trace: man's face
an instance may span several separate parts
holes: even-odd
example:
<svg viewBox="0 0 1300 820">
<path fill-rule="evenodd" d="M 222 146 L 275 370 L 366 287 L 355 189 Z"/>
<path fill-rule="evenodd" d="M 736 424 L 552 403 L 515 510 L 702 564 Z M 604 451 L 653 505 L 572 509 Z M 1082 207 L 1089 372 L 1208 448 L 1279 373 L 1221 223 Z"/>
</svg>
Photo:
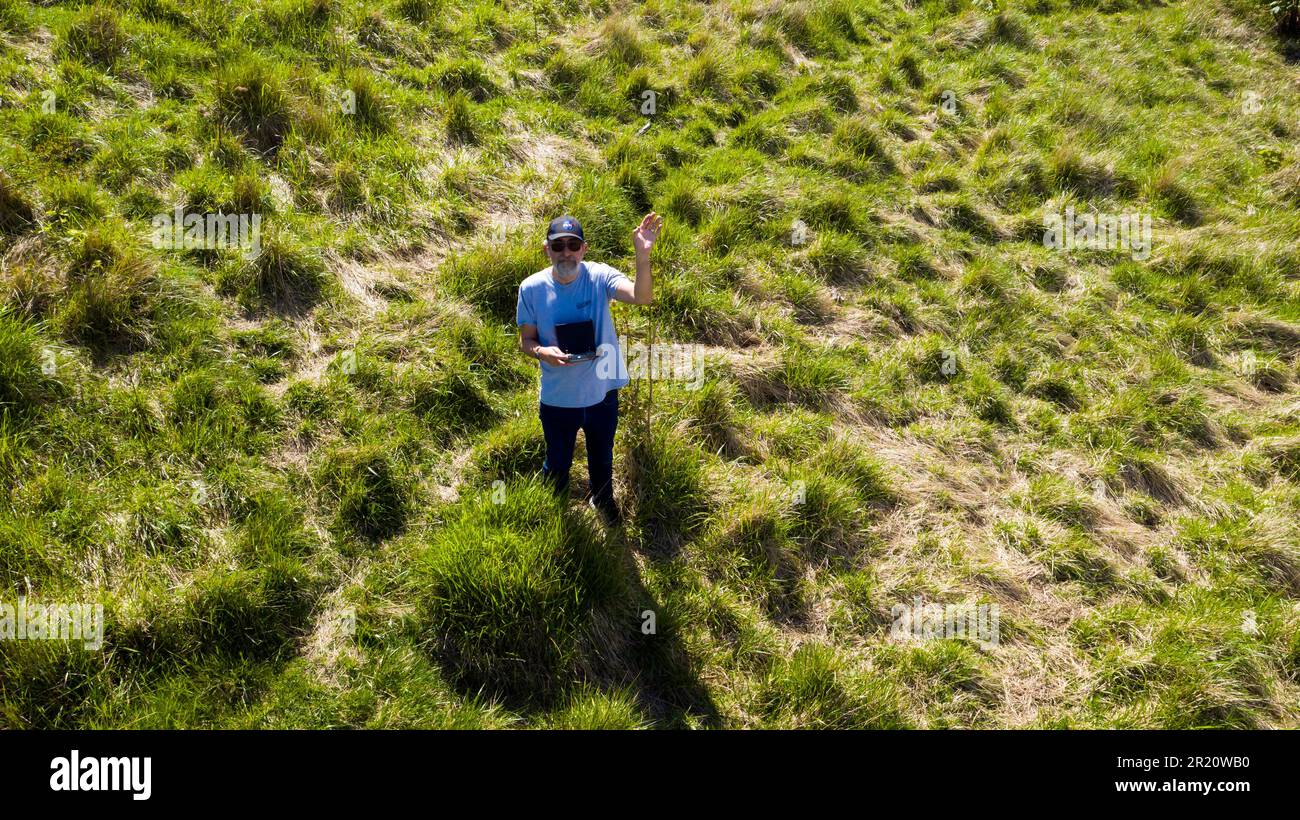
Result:
<svg viewBox="0 0 1300 820">
<path fill-rule="evenodd" d="M 574 237 L 557 237 L 546 243 L 545 251 L 557 274 L 566 279 L 576 274 L 579 264 L 582 260 L 588 247 L 585 242 Z"/>
</svg>

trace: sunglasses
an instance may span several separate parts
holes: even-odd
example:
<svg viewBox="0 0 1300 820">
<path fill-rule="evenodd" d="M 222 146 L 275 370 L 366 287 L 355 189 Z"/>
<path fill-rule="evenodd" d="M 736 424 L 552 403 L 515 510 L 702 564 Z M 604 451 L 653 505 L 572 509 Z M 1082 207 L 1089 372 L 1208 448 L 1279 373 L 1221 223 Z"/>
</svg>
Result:
<svg viewBox="0 0 1300 820">
<path fill-rule="evenodd" d="M 567 250 L 571 252 L 576 252 L 581 250 L 584 241 L 576 237 L 562 237 L 551 240 L 549 244 L 551 251 L 556 252 L 561 252 L 565 250 L 567 240 Z"/>
</svg>

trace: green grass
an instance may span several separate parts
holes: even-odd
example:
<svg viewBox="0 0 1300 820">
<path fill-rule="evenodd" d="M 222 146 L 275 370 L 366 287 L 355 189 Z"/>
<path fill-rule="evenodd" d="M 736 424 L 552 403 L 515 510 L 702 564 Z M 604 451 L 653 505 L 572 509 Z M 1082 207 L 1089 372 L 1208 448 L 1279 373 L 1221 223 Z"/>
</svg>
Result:
<svg viewBox="0 0 1300 820">
<path fill-rule="evenodd" d="M 36 415 L 43 404 L 55 400 L 65 387 L 57 378 L 57 358 L 44 344 L 38 329 L 23 321 L 8 310 L 0 311 L 0 410 L 6 420 L 15 423 Z M 53 360 L 55 372 L 49 373 L 45 362 Z"/>
<path fill-rule="evenodd" d="M 545 485 L 535 481 L 508 485 L 499 505 L 487 494 L 466 500 L 444 528 L 433 534 L 415 558 L 410 596 L 421 609 L 420 633 L 459 686 L 484 690 L 511 701 L 545 701 L 558 695 L 582 668 L 598 664 L 602 624 L 596 613 L 617 616 L 616 607 L 625 585 L 619 560 L 603 546 L 592 524 L 562 510 Z"/>
<path fill-rule="evenodd" d="M 217 3 L 0 3 L 0 599 L 103 600 L 109 625 L 102 653 L 57 643 L 0 641 L 0 727 L 498 728 L 1297 727 L 1300 655 L 1294 609 L 1300 590 L 1300 289 L 1300 106 L 1294 98 L 1297 19 L 1255 2 L 909 2 L 585 4 L 565 15 L 487 2 L 280 0 L 241 17 Z M 537 480 L 546 449 L 537 413 L 537 366 L 518 352 L 514 312 L 519 281 L 544 268 L 543 225 L 566 211 L 583 220 L 592 259 L 634 274 L 631 231 L 652 208 L 667 218 L 654 252 L 654 303 L 613 306 L 617 331 L 634 344 L 690 346 L 703 371 L 686 378 L 636 379 L 622 392 L 614 484 L 626 525 L 608 530 L 583 506 L 585 437 L 579 437 L 569 499 L 555 499 Z M 998 646 L 948 638 L 913 644 L 891 635 L 892 606 L 979 600 L 1002 608 Z M 258 215 L 261 252 L 153 247 L 151 221 L 175 212 Z M 1045 214 L 1149 215 L 1151 251 L 1043 247 Z M 1023 679 L 1025 669 L 1046 669 L 1051 686 Z"/>
<path fill-rule="evenodd" d="M 405 525 L 409 508 L 409 490 L 397 467 L 380 447 L 369 446 L 345 449 L 330 453 L 320 467 L 318 480 L 328 495 L 327 505 L 337 510 L 337 523 L 340 528 L 371 541 L 379 541 L 401 532 Z"/>
<path fill-rule="evenodd" d="M 910 724 L 902 709 L 899 682 L 864 673 L 854 674 L 832 648 L 809 643 L 801 646 L 789 658 L 771 671 L 761 685 L 759 699 L 763 712 L 771 718 L 773 725 L 785 728 L 826 728 L 893 729 L 908 728 Z"/>
</svg>

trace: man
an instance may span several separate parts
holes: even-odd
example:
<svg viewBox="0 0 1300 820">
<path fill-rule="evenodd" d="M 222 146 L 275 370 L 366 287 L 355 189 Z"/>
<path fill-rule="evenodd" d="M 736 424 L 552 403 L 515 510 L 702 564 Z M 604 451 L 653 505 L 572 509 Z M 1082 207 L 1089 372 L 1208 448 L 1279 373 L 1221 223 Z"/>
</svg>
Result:
<svg viewBox="0 0 1300 820">
<path fill-rule="evenodd" d="M 566 495 L 578 428 L 585 433 L 591 493 L 588 502 L 610 527 L 622 522 L 612 488 L 613 448 L 618 416 L 618 389 L 628 384 L 627 369 L 618 342 L 609 307 L 611 297 L 630 304 L 647 305 L 651 302 L 650 252 L 662 226 L 662 218 L 653 212 L 646 215 L 633 233 L 636 271 L 635 283 L 609 265 L 582 261 L 588 247 L 579 221 L 571 216 L 560 216 L 550 223 L 543 249 L 553 265 L 528 277 L 520 285 L 517 304 L 520 350 L 542 363 L 539 410 L 546 446 L 543 473 L 559 493 Z M 584 329 L 599 349 L 595 358 L 574 358 L 585 350 L 562 350 L 557 325 L 567 335 L 571 328 L 578 339 L 586 322 L 592 323 Z"/>
</svg>

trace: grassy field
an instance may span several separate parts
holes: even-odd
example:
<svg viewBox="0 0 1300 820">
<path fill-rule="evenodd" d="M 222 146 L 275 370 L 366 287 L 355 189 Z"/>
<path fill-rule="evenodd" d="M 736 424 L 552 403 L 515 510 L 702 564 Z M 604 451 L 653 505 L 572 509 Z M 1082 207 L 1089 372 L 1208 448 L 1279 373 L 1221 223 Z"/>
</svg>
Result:
<svg viewBox="0 0 1300 820">
<path fill-rule="evenodd" d="M 99 652 L 68 641 L 0 640 L 0 727 L 1164 727 L 1300 727 L 1300 47 L 1280 37 L 1258 1 L 860 0 L 528 4 L 437 0 L 280 0 L 245 9 L 215 0 L 136 0 L 91 4 L 0 0 L 0 602 L 99 602 L 107 625 Z M 615 486 L 629 526 L 609 532 L 581 502 L 586 479 L 581 443 L 567 506 L 535 480 L 543 456 L 535 364 L 517 351 L 513 313 L 519 281 L 547 265 L 539 245 L 549 218 L 570 211 L 586 225 L 591 258 L 633 272 L 631 229 L 652 208 L 667 218 L 654 254 L 654 304 L 613 306 L 620 332 L 701 355 L 703 378 L 629 385 L 616 446 Z M 156 246 L 153 219 L 177 210 L 258 216 L 261 251 Z M 997 606 L 999 641 L 895 636 L 895 608 L 916 602 Z M 1068 213 L 1149 218 L 1149 248 L 1046 247 L 1046 217 Z"/>
</svg>

